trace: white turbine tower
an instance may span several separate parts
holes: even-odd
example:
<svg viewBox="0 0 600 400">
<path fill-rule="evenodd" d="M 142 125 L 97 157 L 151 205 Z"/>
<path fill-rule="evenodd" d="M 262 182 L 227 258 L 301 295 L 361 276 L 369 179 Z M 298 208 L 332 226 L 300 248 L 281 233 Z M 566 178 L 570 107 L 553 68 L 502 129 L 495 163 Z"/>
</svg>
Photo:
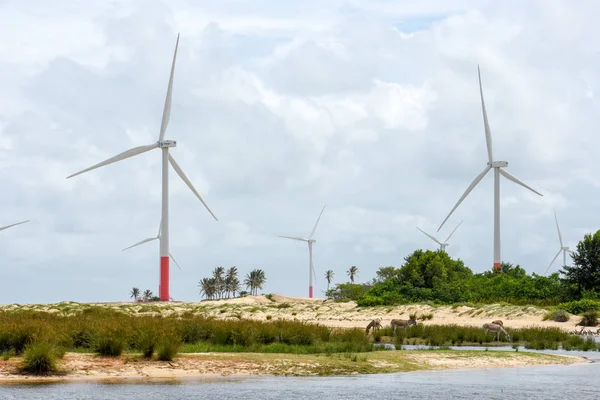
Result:
<svg viewBox="0 0 600 400">
<path fill-rule="evenodd" d="M 563 253 L 563 267 L 566 266 L 566 261 L 567 253 L 574 254 L 574 252 L 570 250 L 569 246 L 564 246 L 556 214 L 555 210 L 554 212 L 556 225 L 560 244 L 560 248 L 559 250 L 553 259 L 545 272 L 545 275 L 562 251 Z"/>
<path fill-rule="evenodd" d="M 18 225 L 20 225 L 29 222 L 29 220 L 24 221 L 20 222 L 5 226 L 0 227 L 0 231 L 2 231 Z"/>
<path fill-rule="evenodd" d="M 153 237 L 145 239 L 137 243 L 123 249 L 121 250 L 124 251 L 133 248 L 142 244 L 143 244 L 156 240 L 161 240 L 162 222 L 159 226 L 159 229 L 156 237 Z M 181 270 L 180 266 L 179 265 L 174 258 L 172 254 L 173 253 L 168 252 L 170 257 L 178 268 Z"/>
<path fill-rule="evenodd" d="M 282 236 L 278 237 L 284 238 L 301 241 L 308 243 L 309 255 L 309 298 L 313 298 L 313 278 L 314 276 L 316 281 L 313 262 L 312 253 L 312 244 L 317 241 L 313 237 L 322 214 L 324 210 L 326 205 L 325 204 L 317 220 L 309 237 L 307 238 L 298 237 Z"/>
<path fill-rule="evenodd" d="M 162 150 L 162 233 L 159 238 L 160 242 L 160 275 L 159 296 L 162 301 L 167 301 L 170 299 L 169 286 L 169 224 L 168 205 L 169 201 L 168 178 L 169 162 L 175 171 L 207 209 L 216 221 L 217 219 L 204 201 L 173 157 L 169 152 L 169 148 L 176 147 L 176 141 L 163 139 L 170 119 L 172 92 L 175 66 L 179 39 L 179 34 L 178 34 L 174 53 L 160 130 L 158 141 L 152 144 L 133 148 L 67 177 L 67 179 L 91 170 L 123 160 L 149 151 L 158 148 Z"/>
<path fill-rule="evenodd" d="M 464 221 L 461 221 L 450 234 L 446 239 L 444 242 L 440 242 L 437 238 L 432 235 L 431 235 L 417 227 L 416 228 L 424 234 L 440 245 L 440 249 L 441 251 L 445 251 L 446 247 L 450 244 L 448 242 L 454 233 L 462 223 Z"/>
<path fill-rule="evenodd" d="M 501 262 L 500 218 L 500 175 L 515 183 L 520 185 L 541 196 L 543 195 L 527 185 L 514 176 L 502 169 L 508 166 L 508 161 L 494 161 L 492 151 L 492 139 L 485 106 L 481 81 L 480 70 L 478 65 L 478 74 L 482 109 L 488 157 L 488 161 L 486 166 L 482 172 L 476 177 L 463 194 L 438 229 L 438 232 L 456 209 L 467 196 L 474 188 L 493 167 L 494 171 L 494 242 L 493 265 L 495 271 L 500 271 Z"/>
</svg>

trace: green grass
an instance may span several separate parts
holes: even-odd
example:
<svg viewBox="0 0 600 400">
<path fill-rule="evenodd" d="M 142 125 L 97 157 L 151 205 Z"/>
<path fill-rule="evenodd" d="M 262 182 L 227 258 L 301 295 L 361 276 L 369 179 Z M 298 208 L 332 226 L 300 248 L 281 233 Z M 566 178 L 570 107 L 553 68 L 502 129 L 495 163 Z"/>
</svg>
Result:
<svg viewBox="0 0 600 400">
<path fill-rule="evenodd" d="M 57 360 L 57 351 L 53 344 L 42 342 L 29 345 L 25 350 L 22 364 L 20 369 L 22 373 L 37 375 L 48 375 L 57 371 L 56 358 Z"/>
</svg>

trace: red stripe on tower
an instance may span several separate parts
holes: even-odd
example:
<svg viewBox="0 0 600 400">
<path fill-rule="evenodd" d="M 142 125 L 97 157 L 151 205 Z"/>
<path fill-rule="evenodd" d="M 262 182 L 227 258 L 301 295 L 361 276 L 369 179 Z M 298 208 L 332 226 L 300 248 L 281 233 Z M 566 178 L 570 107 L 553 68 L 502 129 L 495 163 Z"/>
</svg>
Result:
<svg viewBox="0 0 600 400">
<path fill-rule="evenodd" d="M 161 301 L 169 301 L 170 297 L 169 288 L 169 257 L 160 257 L 160 284 L 159 288 L 160 288 L 159 296 Z"/>
</svg>

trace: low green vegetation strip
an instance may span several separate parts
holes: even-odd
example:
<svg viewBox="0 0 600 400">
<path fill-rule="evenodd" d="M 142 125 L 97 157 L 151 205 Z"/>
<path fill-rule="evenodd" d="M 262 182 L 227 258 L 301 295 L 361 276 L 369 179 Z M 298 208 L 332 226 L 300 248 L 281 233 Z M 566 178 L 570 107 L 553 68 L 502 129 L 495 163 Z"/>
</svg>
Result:
<svg viewBox="0 0 600 400">
<path fill-rule="evenodd" d="M 393 338 L 390 327 L 373 332 L 374 342 L 384 342 L 393 339 L 396 346 L 409 345 L 442 346 L 469 346 L 512 345 L 516 348 L 521 344 L 527 348 L 539 350 L 560 348 L 567 350 L 600 351 L 600 343 L 596 343 L 593 338 L 583 338 L 579 336 L 570 334 L 559 328 L 552 327 L 536 328 L 506 329 L 511 338 L 505 337 L 501 332 L 500 337 L 501 342 L 494 342 L 494 333 L 484 332 L 481 328 L 465 326 L 441 325 L 420 325 L 412 326 L 407 329 L 397 329 L 397 337 Z"/>
<path fill-rule="evenodd" d="M 156 355 L 159 360 L 170 361 L 180 351 L 196 352 L 223 351 L 310 354 L 322 353 L 369 352 L 375 349 L 361 329 L 333 329 L 319 325 L 290 321 L 217 320 L 191 314 L 180 316 L 136 316 L 100 307 L 89 306 L 67 316 L 35 311 L 0 311 L 0 352 L 5 358 L 21 354 L 34 346 L 46 344 L 53 349 L 64 351 L 89 352 L 107 356 L 118 356 L 125 352 L 139 352 L 149 359 Z M 49 372 L 53 369 L 50 362 Z"/>
<path fill-rule="evenodd" d="M 124 353 L 140 354 L 147 360 L 171 361 L 180 353 L 249 353 L 335 356 L 344 358 L 384 349 L 375 342 L 392 342 L 399 346 L 410 344 L 419 344 L 430 346 L 492 345 L 494 335 L 474 327 L 434 325 L 420 325 L 398 330 L 398 335 L 394 338 L 389 328 L 379 330 L 368 336 L 360 329 L 331 328 L 314 324 L 286 320 L 268 321 L 242 320 L 219 320 L 191 314 L 164 316 L 137 316 L 101 307 L 89 306 L 69 315 L 43 312 L 15 310 L 0 312 L 0 353 L 6 361 L 16 355 L 24 354 L 21 372 L 42 375 L 57 373 L 56 361 L 64 356 L 65 352 L 94 353 L 108 357 L 117 357 Z M 541 349 L 557 349 L 600 350 L 600 346 L 590 338 L 584 339 L 567 333 L 557 328 L 529 328 L 525 329 L 507 329 L 511 345 L 525 344 L 526 348 Z"/>
</svg>

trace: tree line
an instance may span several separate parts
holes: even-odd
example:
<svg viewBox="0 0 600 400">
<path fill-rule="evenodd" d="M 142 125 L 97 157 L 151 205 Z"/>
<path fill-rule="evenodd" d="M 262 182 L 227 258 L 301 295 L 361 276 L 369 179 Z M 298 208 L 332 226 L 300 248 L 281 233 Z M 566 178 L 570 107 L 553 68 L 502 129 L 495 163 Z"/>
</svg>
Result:
<svg viewBox="0 0 600 400">
<path fill-rule="evenodd" d="M 572 266 L 564 266 L 558 271 L 548 276 L 539 275 L 535 273 L 529 274 L 519 265 L 504 262 L 498 271 L 486 271 L 482 273 L 475 273 L 459 259 L 452 259 L 445 251 L 417 250 L 406 257 L 402 266 L 398 268 L 390 266 L 380 268 L 371 282 L 359 284 L 352 282 L 337 284 L 326 292 L 327 297 L 340 300 L 345 299 L 355 300 L 360 306 L 388 305 L 429 301 L 444 304 L 464 302 L 499 302 L 503 301 L 516 304 L 556 305 L 561 303 L 582 300 L 600 300 L 600 230 L 593 234 L 586 234 L 572 256 Z"/>
<path fill-rule="evenodd" d="M 225 271 L 224 267 L 220 266 L 214 269 L 211 277 L 206 277 L 201 279 L 198 284 L 201 296 L 209 300 L 236 297 L 236 295 L 243 296 L 250 294 L 257 295 L 259 289 L 262 290 L 266 281 L 266 277 L 265 272 L 261 269 L 254 269 L 247 273 L 243 281 L 239 281 L 238 270 L 235 266 L 229 268 Z M 244 286 L 248 291 L 240 290 Z"/>
</svg>

